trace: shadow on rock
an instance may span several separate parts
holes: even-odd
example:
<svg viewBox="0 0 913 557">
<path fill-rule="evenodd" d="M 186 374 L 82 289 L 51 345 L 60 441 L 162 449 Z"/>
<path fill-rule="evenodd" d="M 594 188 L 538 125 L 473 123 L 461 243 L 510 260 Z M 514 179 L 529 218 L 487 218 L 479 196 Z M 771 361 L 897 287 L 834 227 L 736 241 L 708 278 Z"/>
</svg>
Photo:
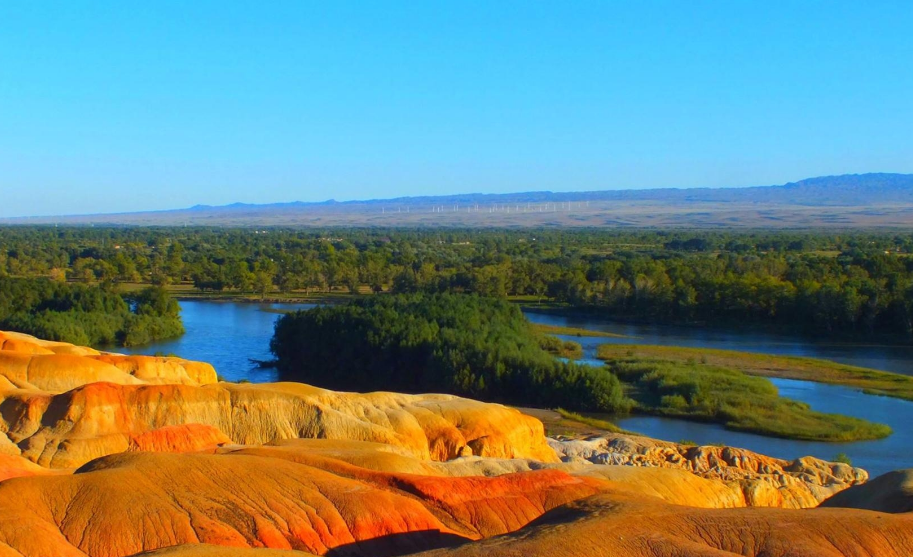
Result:
<svg viewBox="0 0 913 557">
<path fill-rule="evenodd" d="M 411 532 L 392 534 L 344 545 L 331 549 L 325 556 L 330 557 L 391 557 L 424 551 L 453 547 L 471 540 L 455 534 L 443 533 L 437 530 L 424 530 Z"/>
</svg>

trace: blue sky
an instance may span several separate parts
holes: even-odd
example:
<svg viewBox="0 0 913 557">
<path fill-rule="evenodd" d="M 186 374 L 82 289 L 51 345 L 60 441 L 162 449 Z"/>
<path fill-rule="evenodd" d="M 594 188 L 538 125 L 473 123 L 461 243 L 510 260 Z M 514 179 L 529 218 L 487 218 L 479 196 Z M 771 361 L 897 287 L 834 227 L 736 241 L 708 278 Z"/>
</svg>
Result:
<svg viewBox="0 0 913 557">
<path fill-rule="evenodd" d="M 225 203 L 369 198 L 463 192 L 562 191 L 623 188 L 770 185 L 817 175 L 872 171 L 913 173 L 913 1 L 770 1 L 570 2 L 520 1 L 382 2 L 216 2 L 5 2 L 0 5 L 0 216 L 127 211 Z"/>
</svg>

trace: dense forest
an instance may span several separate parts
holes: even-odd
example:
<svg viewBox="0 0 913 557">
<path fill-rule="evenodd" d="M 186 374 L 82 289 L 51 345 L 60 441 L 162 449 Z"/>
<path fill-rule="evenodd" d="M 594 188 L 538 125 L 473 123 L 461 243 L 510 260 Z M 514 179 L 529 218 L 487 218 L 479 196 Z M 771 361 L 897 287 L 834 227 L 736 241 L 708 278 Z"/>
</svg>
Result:
<svg viewBox="0 0 913 557">
<path fill-rule="evenodd" d="M 184 333 L 178 304 L 162 287 L 149 287 L 123 295 L 116 292 L 108 285 L 94 285 L 70 284 L 44 279 L 22 279 L 0 278 L 0 329 L 24 332 L 44 339 L 96 346 L 114 345 L 131 346 L 144 344 L 157 340 L 176 337 Z"/>
<path fill-rule="evenodd" d="M 512 297 L 529 303 L 548 302 L 614 317 L 661 322 L 762 324 L 800 328 L 814 333 L 893 334 L 911 337 L 913 325 L 913 234 L 877 232 L 766 232 L 595 230 L 344 229 L 314 230 L 273 229 L 0 227 L 0 276 L 41 277 L 86 283 L 111 282 L 147 283 L 172 289 L 194 287 L 198 292 L 245 293 L 260 297 L 299 296 L 317 293 L 418 292 L 474 293 L 491 297 Z"/>
<path fill-rule="evenodd" d="M 368 297 L 343 305 L 325 306 L 284 315 L 277 322 L 270 348 L 276 357 L 280 379 L 305 382 L 338 390 L 387 390 L 407 392 L 444 392 L 468 396 L 486 401 L 590 411 L 615 412 L 629 410 L 631 401 L 624 396 L 618 378 L 602 369 L 560 361 L 540 347 L 540 335 L 536 334 L 517 306 L 506 301 L 457 294 L 412 294 Z"/>
</svg>

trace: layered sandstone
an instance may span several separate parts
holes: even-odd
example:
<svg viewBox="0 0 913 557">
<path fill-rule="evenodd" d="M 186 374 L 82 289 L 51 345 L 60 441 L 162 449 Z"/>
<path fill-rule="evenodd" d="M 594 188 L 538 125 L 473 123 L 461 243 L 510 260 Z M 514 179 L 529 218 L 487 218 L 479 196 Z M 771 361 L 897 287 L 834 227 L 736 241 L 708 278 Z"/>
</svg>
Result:
<svg viewBox="0 0 913 557">
<path fill-rule="evenodd" d="M 853 487 L 837 494 L 822 503 L 822 507 L 838 507 L 864 509 L 890 513 L 905 513 L 913 511 L 913 469 L 907 469 L 887 473 L 865 484 Z"/>
<path fill-rule="evenodd" d="M 180 544 L 206 543 L 234 547 L 263 547 L 300 550 L 321 555 L 341 546 L 361 554 L 401 554 L 509 532 L 522 527 L 552 508 L 600 492 L 600 483 L 553 470 L 487 477 L 452 478 L 372 471 L 341 462 L 320 468 L 305 445 L 243 449 L 221 449 L 211 454 L 124 453 L 95 460 L 73 474 L 11 479 L 0 483 L 0 545 L 26 555 L 117 557 Z"/>
<path fill-rule="evenodd" d="M 259 445 L 284 439 L 323 438 L 378 442 L 404 447 L 418 458 L 443 460 L 472 455 L 557 461 L 555 454 L 546 444 L 541 423 L 510 408 L 478 402 L 447 395 L 404 395 L 392 393 L 339 393 L 294 383 L 256 385 L 223 383 L 203 386 L 175 385 L 124 385 L 104 382 L 87 384 L 59 394 L 20 390 L 2 392 L 3 431 L 10 442 L 2 446 L 18 448 L 22 456 L 49 468 L 73 468 L 99 457 L 129 450 L 132 445 L 162 428 L 192 424 L 207 425 L 223 433 L 230 442 L 247 445 Z"/>
<path fill-rule="evenodd" d="M 31 347 L 26 351 L 0 349 L 0 403 L 3 407 L 0 446 L 4 454 L 19 455 L 48 468 L 75 468 L 95 458 L 131 450 L 190 450 L 230 442 L 247 445 L 259 445 L 284 439 L 323 438 L 379 442 L 403 447 L 420 459 L 446 460 L 467 455 L 558 461 L 554 453 L 545 442 L 541 423 L 511 408 L 445 395 L 405 395 L 393 393 L 339 393 L 297 383 L 253 384 L 216 383 L 216 374 L 211 365 L 181 359 L 114 355 L 5 332 L 3 347 Z M 35 353 L 40 348 L 62 353 Z M 173 430 L 191 424 L 193 429 Z"/>
<path fill-rule="evenodd" d="M 787 461 L 732 447 L 683 445 L 633 435 L 617 434 L 606 434 L 582 439 L 550 439 L 549 444 L 565 462 L 587 462 L 610 467 L 624 466 L 672 468 L 684 470 L 702 478 L 721 481 L 735 491 L 737 504 L 730 506 L 747 506 L 793 508 L 811 508 L 849 487 L 865 483 L 869 476 L 864 470 L 840 463 L 833 463 L 810 457 Z"/>
<path fill-rule="evenodd" d="M 217 374 L 210 364 L 175 357 L 129 356 L 100 352 L 88 347 L 75 346 L 67 343 L 47 341 L 19 333 L 0 332 L 0 392 L 11 390 L 34 390 L 52 393 L 61 393 L 89 383 L 105 382 L 123 385 L 156 384 L 180 384 L 196 386 L 217 383 Z"/>
<path fill-rule="evenodd" d="M 913 542 L 913 515 L 886 515 L 857 510 L 701 509 L 689 503 L 706 503 L 726 492 L 724 484 L 677 469 L 603 466 L 613 472 L 600 479 L 572 475 L 558 469 L 569 465 L 552 463 L 543 469 L 514 472 L 503 468 L 497 476 L 459 476 L 466 463 L 499 462 L 506 467 L 528 461 L 471 458 L 445 463 L 418 460 L 399 447 L 373 443 L 300 438 L 260 447 L 226 446 L 195 454 L 134 453 L 97 459 L 71 475 L 19 478 L 0 483 L 0 544 L 22 555 L 63 555 L 124 556 L 166 548 L 165 555 L 207 555 L 216 550 L 194 545 L 200 543 L 232 548 L 228 554 L 246 555 L 239 548 L 281 548 L 322 555 L 403 555 L 432 548 L 444 548 L 437 555 L 594 555 L 643 557 L 724 555 L 879 556 L 906 555 Z"/>
</svg>

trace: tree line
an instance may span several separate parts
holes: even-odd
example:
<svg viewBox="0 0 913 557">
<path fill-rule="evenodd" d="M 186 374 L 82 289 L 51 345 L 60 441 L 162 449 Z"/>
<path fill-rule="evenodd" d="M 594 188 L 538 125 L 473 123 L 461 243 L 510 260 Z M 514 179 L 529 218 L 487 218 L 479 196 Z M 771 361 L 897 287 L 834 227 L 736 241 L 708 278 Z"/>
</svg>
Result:
<svg viewBox="0 0 913 557">
<path fill-rule="evenodd" d="M 130 293 L 120 294 L 109 285 L 87 285 L 62 283 L 45 279 L 26 279 L 0 278 L 0 329 L 27 333 L 43 339 L 68 342 L 79 345 L 102 346 L 118 345 L 125 346 L 141 345 L 157 340 L 177 337 L 184 333 L 178 303 L 161 287 L 149 287 Z"/>
<path fill-rule="evenodd" d="M 48 278 L 89 284 L 109 281 L 147 283 L 159 286 L 186 284 L 201 291 L 254 293 L 260 296 L 322 292 L 473 293 L 490 297 L 517 297 L 531 302 L 550 301 L 612 317 L 669 322 L 760 323 L 798 327 L 817 333 L 889 333 L 911 336 L 913 328 L 913 234 L 880 232 L 764 232 L 604 230 L 427 230 L 342 229 L 314 230 L 273 229 L 0 227 L 0 275 Z"/>
</svg>

